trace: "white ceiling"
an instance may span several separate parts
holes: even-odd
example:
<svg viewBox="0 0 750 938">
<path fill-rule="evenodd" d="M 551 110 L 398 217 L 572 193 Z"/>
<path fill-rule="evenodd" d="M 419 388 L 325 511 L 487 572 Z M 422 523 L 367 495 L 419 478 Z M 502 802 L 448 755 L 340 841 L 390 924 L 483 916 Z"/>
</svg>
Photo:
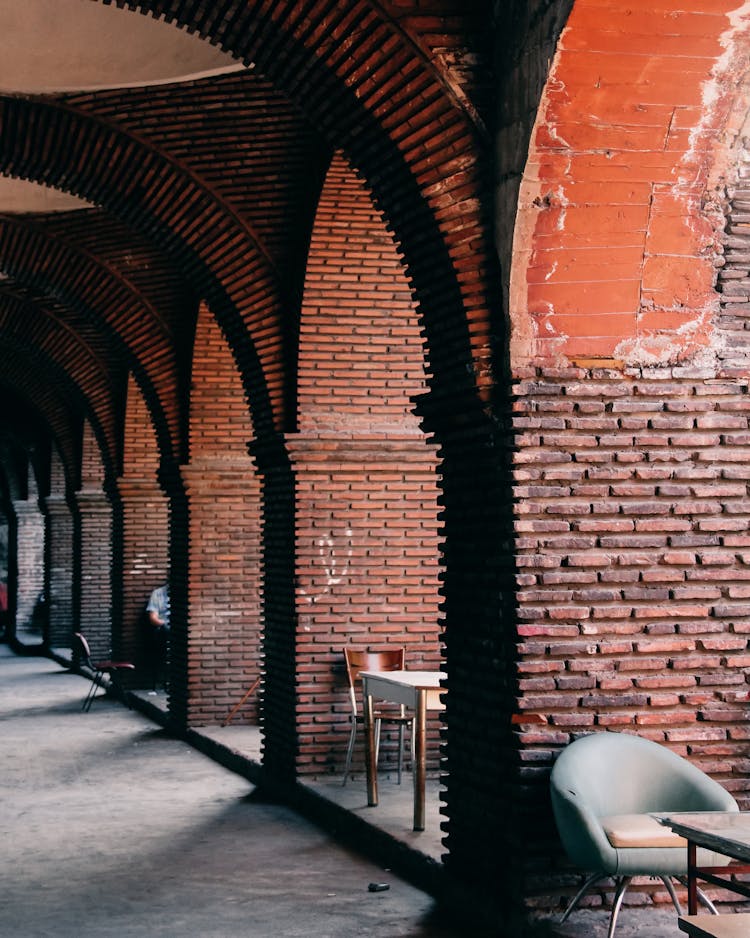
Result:
<svg viewBox="0 0 750 938">
<path fill-rule="evenodd" d="M 166 83 L 235 70 L 244 66 L 207 42 L 165 22 L 90 0 L 0 0 L 0 93 L 37 94 Z M 0 176 L 0 212 L 53 211 L 86 206 L 80 200 L 41 186 Z"/>
</svg>

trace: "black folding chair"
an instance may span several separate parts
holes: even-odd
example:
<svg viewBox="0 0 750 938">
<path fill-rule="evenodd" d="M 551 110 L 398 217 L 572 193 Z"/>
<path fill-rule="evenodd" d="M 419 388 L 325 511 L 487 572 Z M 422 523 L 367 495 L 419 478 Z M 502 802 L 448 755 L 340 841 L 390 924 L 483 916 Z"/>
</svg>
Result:
<svg viewBox="0 0 750 938">
<path fill-rule="evenodd" d="M 85 712 L 89 711 L 98 687 L 103 686 L 103 677 L 107 675 L 113 687 L 124 703 L 130 708 L 126 693 L 120 677 L 120 672 L 131 671 L 135 669 L 135 665 L 131 662 L 110 660 L 92 661 L 90 647 L 83 633 L 77 632 L 73 636 L 73 650 L 78 655 L 80 663 L 90 669 L 93 673 L 93 678 L 87 695 L 81 708 Z"/>
</svg>

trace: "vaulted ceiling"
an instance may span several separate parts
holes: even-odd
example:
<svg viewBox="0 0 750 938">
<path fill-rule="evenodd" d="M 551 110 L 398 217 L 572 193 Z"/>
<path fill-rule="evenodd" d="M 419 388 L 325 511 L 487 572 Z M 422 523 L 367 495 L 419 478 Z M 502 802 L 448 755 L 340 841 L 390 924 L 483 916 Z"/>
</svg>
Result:
<svg viewBox="0 0 750 938">
<path fill-rule="evenodd" d="M 370 97 L 417 162 L 422 120 L 438 121 L 446 106 L 461 115 L 469 134 L 485 142 L 485 87 L 488 4 L 424 3 L 357 2 L 347 5 L 321 0 L 306 5 L 216 3 L 131 4 L 160 14 L 159 19 L 96 0 L 10 0 L 0 11 L 0 433 L 15 433 L 7 418 L 19 397 L 34 417 L 40 440 L 54 439 L 69 472 L 74 471 L 83 418 L 91 422 L 110 471 L 117 473 L 121 450 L 124 390 L 129 372 L 135 376 L 148 403 L 162 452 L 179 461 L 193 327 L 200 300 L 207 300 L 233 338 L 234 351 L 245 376 L 264 368 L 264 382 L 247 388 L 257 426 L 283 423 L 287 390 L 282 367 L 293 355 L 290 336 L 301 293 L 308 239 L 318 195 L 340 131 L 327 127 L 324 84 L 311 81 L 310 65 L 293 57 L 316 41 L 343 83 Z M 359 127 L 341 125 L 340 138 L 372 148 Z M 414 130 L 398 109 L 399 94 L 415 104 Z M 294 93 L 273 77 L 282 59 Z M 285 54 L 267 37 L 287 35 Z M 251 346 L 242 336 L 254 324 L 258 338 Z M 219 48 L 232 37 L 236 57 Z M 255 38 L 244 49 L 244 29 Z"/>
</svg>

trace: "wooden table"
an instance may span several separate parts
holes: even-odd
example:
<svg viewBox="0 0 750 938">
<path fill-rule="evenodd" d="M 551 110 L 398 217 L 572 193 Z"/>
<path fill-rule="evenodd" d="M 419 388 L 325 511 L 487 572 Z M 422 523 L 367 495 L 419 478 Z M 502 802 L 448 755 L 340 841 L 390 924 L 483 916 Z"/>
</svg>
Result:
<svg viewBox="0 0 750 938">
<path fill-rule="evenodd" d="M 446 675 L 438 671 L 391 671 L 385 672 L 365 671 L 361 673 L 364 702 L 363 712 L 366 737 L 366 759 L 368 806 L 378 805 L 377 768 L 375 753 L 375 730 L 373 714 L 373 698 L 405 706 L 414 712 L 414 750 L 415 754 L 413 770 L 414 786 L 414 816 L 413 829 L 418 832 L 425 828 L 426 734 L 426 710 L 445 709 L 439 697 L 446 692 L 439 685 Z"/>
<path fill-rule="evenodd" d="M 729 880 L 729 874 L 750 871 L 750 812 L 712 812 L 680 813 L 657 815 L 660 821 L 687 840 L 688 858 L 688 912 L 692 917 L 697 911 L 697 879 L 703 880 L 750 898 L 750 885 Z M 697 850 L 699 846 L 740 862 L 727 866 L 699 866 L 697 862 Z"/>
</svg>

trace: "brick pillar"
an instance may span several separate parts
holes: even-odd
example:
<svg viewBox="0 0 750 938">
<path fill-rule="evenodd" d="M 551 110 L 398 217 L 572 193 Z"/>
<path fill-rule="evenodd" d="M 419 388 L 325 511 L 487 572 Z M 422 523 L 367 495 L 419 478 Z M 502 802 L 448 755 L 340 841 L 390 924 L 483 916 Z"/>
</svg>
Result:
<svg viewBox="0 0 750 938">
<path fill-rule="evenodd" d="M 29 629 L 33 623 L 34 613 L 44 588 L 44 547 L 45 531 L 44 518 L 35 499 L 13 501 L 13 506 L 17 524 L 17 561 L 18 577 L 16 619 L 16 630 Z"/>
<path fill-rule="evenodd" d="M 80 597 L 79 628 L 87 637 L 94 656 L 109 655 L 112 644 L 112 551 L 113 507 L 108 497 L 101 489 L 83 488 L 75 494 L 80 516 Z"/>
<path fill-rule="evenodd" d="M 295 471 L 297 498 L 297 693 L 298 773 L 316 775 L 343 771 L 350 726 L 350 709 L 343 657 L 344 645 L 374 650 L 404 646 L 408 669 L 438 669 L 441 664 L 438 612 L 439 561 L 436 454 L 419 432 L 351 434 L 332 430 L 289 438 L 288 444 Z M 431 749 L 437 756 L 438 718 L 430 718 Z M 359 746 L 357 756 L 361 770 L 364 751 Z"/>
<path fill-rule="evenodd" d="M 188 725 L 207 725 L 219 723 L 242 697 L 259 673 L 261 632 L 260 615 L 260 483 L 248 456 L 228 456 L 220 458 L 207 456 L 195 459 L 181 470 L 189 507 L 188 642 Z M 238 712 L 233 722 L 258 722 L 257 695 Z"/>
<path fill-rule="evenodd" d="M 444 719 L 445 793 L 446 868 L 454 888 L 465 893 L 467 902 L 475 895 L 485 904 L 488 898 L 507 914 L 518 905 L 523 864 L 508 859 L 523 858 L 526 831 L 520 822 L 518 808 L 525 798 L 519 770 L 518 746 L 511 721 L 515 703 L 516 673 L 516 637 L 513 508 L 509 457 L 510 433 L 499 410 L 489 420 L 477 407 L 473 391 L 442 394 L 432 392 L 421 399 L 418 406 L 425 430 L 439 445 L 444 572 L 442 586 L 447 693 Z"/>
<path fill-rule="evenodd" d="M 169 568 L 169 501 L 155 479 L 123 475 L 117 482 L 122 506 L 122 629 L 118 654 L 144 665 L 146 653 L 144 625 L 145 607 L 152 590 L 167 581 Z"/>
<path fill-rule="evenodd" d="M 264 552 L 263 581 L 263 653 L 264 681 L 262 699 L 263 763 L 267 773 L 280 786 L 292 784 L 296 776 L 297 730 L 296 725 L 296 615 L 294 595 L 295 571 L 294 510 L 295 501 L 293 473 L 285 450 L 280 440 L 272 439 L 253 443 L 250 448 L 262 480 L 261 498 L 262 512 L 262 540 Z"/>
<path fill-rule="evenodd" d="M 47 522 L 47 562 L 46 566 L 48 607 L 48 642 L 51 647 L 69 648 L 74 618 L 73 600 L 74 550 L 74 526 L 72 513 L 64 496 L 55 494 L 48 497 L 45 502 Z"/>
</svg>

